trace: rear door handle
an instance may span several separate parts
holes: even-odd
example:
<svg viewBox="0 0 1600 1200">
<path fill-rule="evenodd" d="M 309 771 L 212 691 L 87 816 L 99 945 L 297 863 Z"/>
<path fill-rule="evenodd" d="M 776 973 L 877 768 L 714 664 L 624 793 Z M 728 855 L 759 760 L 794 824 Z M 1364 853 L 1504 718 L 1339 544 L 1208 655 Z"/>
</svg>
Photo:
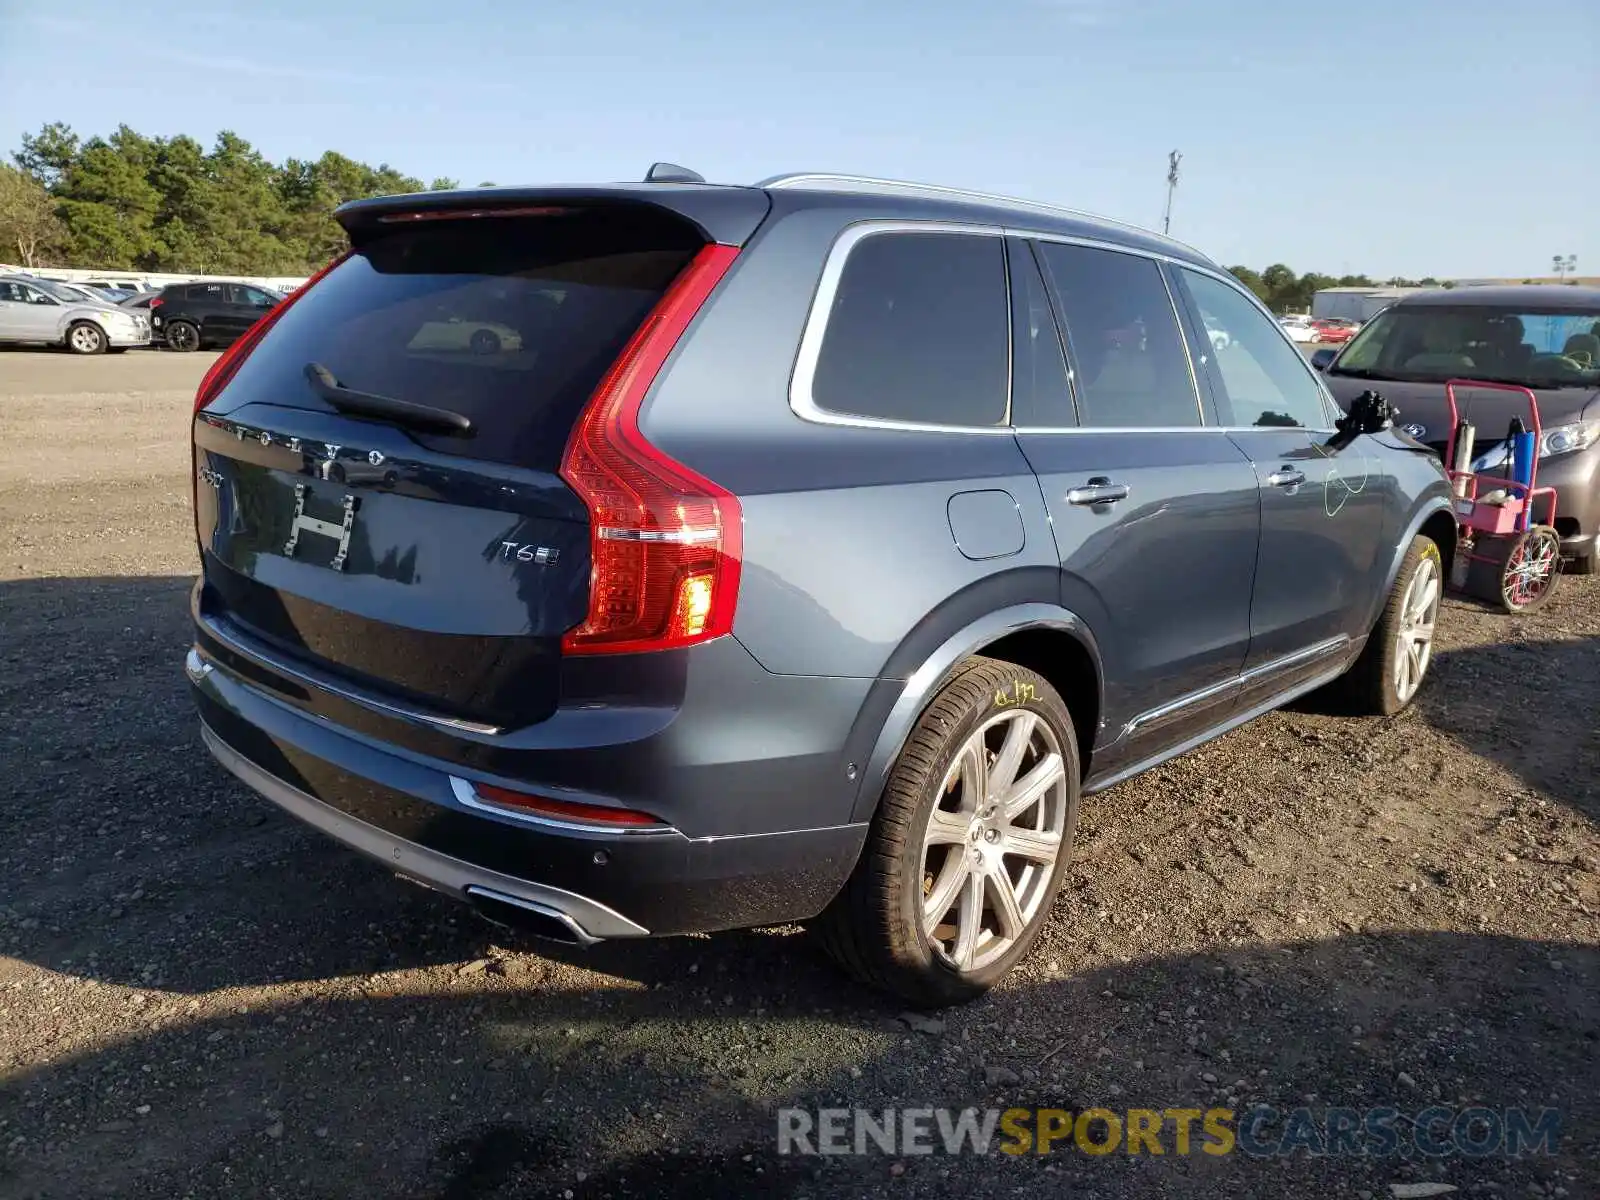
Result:
<svg viewBox="0 0 1600 1200">
<path fill-rule="evenodd" d="M 1092 477 L 1085 486 L 1072 488 L 1066 494 L 1066 503 L 1077 506 L 1089 506 L 1113 503 L 1127 498 L 1130 493 L 1128 485 L 1113 483 L 1108 477 Z"/>
<path fill-rule="evenodd" d="M 1283 488 L 1296 487 L 1305 483 L 1306 477 L 1302 471 L 1288 467 L 1284 467 L 1268 476 L 1267 481 L 1271 486 Z"/>
</svg>

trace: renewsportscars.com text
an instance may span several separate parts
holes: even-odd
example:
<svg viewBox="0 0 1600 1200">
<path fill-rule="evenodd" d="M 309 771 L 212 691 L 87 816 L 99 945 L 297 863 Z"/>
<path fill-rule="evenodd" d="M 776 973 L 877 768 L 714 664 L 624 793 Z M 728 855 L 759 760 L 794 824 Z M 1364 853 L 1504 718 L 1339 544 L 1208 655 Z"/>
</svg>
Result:
<svg viewBox="0 0 1600 1200">
<path fill-rule="evenodd" d="M 1256 1106 L 1243 1110 L 1192 1107 L 1066 1110 L 1047 1108 L 780 1109 L 777 1115 L 778 1152 L 783 1155 L 920 1155 L 1081 1153 L 1088 1155 L 1233 1155 L 1268 1157 L 1296 1154 L 1344 1157 L 1509 1157 L 1553 1153 L 1561 1134 L 1561 1114 L 1555 1110 L 1432 1107 L 1409 1113 L 1391 1107 L 1292 1109 Z"/>
</svg>

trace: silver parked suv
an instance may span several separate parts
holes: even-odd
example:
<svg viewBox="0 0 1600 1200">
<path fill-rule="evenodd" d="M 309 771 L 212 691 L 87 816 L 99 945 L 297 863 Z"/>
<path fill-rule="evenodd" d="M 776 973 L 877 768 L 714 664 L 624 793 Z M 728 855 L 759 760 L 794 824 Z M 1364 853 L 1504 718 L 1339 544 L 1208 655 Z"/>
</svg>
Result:
<svg viewBox="0 0 1600 1200">
<path fill-rule="evenodd" d="M 1346 416 L 1268 312 L 1211 260 L 1172 240 L 1059 209 L 931 187 L 831 176 L 789 176 L 754 186 L 713 186 L 678 168 L 641 184 L 440 192 L 356 202 L 339 209 L 349 252 L 264 317 L 213 367 L 196 398 L 193 437 L 201 579 L 192 597 L 196 640 L 186 659 L 208 748 L 227 769 L 288 812 L 409 877 L 545 936 L 573 943 L 805 921 L 850 972 L 923 1005 L 961 1001 L 991 985 L 1025 954 L 1049 916 L 1072 846 L 1080 800 L 1312 689 L 1335 684 L 1358 711 L 1396 713 L 1422 686 L 1456 527 L 1439 459 L 1394 429 L 1381 396 L 1356 398 Z"/>
<path fill-rule="evenodd" d="M 58 345 L 80 355 L 115 352 L 150 343 L 151 325 L 147 315 L 123 309 L 109 300 L 96 303 L 45 280 L 29 276 L 5 275 L 0 276 L 0 343 L 40 343 Z"/>
</svg>

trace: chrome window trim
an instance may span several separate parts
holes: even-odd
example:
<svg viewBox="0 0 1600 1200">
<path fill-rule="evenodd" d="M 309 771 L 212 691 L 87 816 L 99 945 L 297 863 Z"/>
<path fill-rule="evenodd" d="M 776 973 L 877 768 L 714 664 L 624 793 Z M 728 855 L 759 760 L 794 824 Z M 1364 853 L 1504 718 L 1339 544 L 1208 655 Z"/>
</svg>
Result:
<svg viewBox="0 0 1600 1200">
<path fill-rule="evenodd" d="M 1009 276 L 1004 255 L 1004 230 L 991 225 L 900 219 L 873 219 L 850 224 L 838 235 L 828 253 L 806 317 L 790 383 L 789 398 L 791 411 L 814 424 L 907 431 L 1011 436 L 1013 429 L 1009 417 L 1014 366 L 1012 356 L 1014 339 L 1009 302 Z M 1005 419 L 1002 424 L 987 426 L 916 422 L 851 414 L 823 407 L 814 399 L 813 388 L 822 345 L 842 274 L 852 250 L 868 237 L 889 234 L 948 234 L 999 239 L 1006 298 L 1007 337 Z"/>
<path fill-rule="evenodd" d="M 826 409 L 816 403 L 811 391 L 828 317 L 848 255 L 864 238 L 882 233 L 948 233 L 993 237 L 1060 243 L 1117 252 L 1179 267 L 1215 278 L 1245 295 L 1269 320 L 1298 357 L 1299 351 L 1257 298 L 1224 271 L 1161 252 L 1100 239 L 1036 230 L 1021 226 L 893 218 L 873 218 L 847 224 L 830 247 L 808 310 L 790 380 L 789 405 L 795 415 L 810 423 L 827 426 L 917 432 L 991 435 L 1046 434 L 1259 433 L 1266 427 L 1218 425 L 1207 422 L 1192 352 L 1186 355 L 1202 424 L 1194 426 L 1136 426 L 1072 427 L 1016 425 L 969 426 L 913 422 L 856 415 Z M 1008 301 L 1008 419 L 1015 368 L 1011 305 Z M 1163 272 L 1162 281 L 1187 350 L 1187 337 L 1176 297 Z M 1337 410 L 1325 383 L 1306 363 L 1306 367 L 1331 413 Z M 1304 433 L 1334 435 L 1336 429 L 1304 429 Z M 828 176 L 804 176 L 808 178 L 841 178 Z"/>
<path fill-rule="evenodd" d="M 1331 437 L 1339 431 L 1332 429 L 1315 429 L 1299 426 L 1242 426 L 1206 424 L 1202 426 L 1143 426 L 1097 427 L 1013 426 L 1016 433 L 1039 434 L 1190 434 L 1203 433 L 1226 434 L 1277 432 L 1300 432 L 1313 435 L 1321 434 Z"/>
<path fill-rule="evenodd" d="M 1013 228 L 1006 231 L 1009 236 L 1031 240 L 1113 252 L 1147 260 L 1157 267 L 1157 274 L 1167 298 L 1178 333 L 1199 422 L 1194 426 L 1159 427 L 1163 430 L 1189 431 L 1215 427 L 1208 424 L 1200 380 L 1195 368 L 1194 355 L 1189 345 L 1178 300 L 1160 265 L 1164 263 L 1182 264 L 1184 260 L 1115 243 L 1058 234 L 1042 234 Z M 1079 426 L 1077 430 L 1083 432 L 1105 432 L 1113 427 Z M 1065 322 L 1064 314 L 1057 314 L 1064 324 L 1068 342 L 1071 338 L 1071 329 Z M 1074 365 L 1068 363 L 1069 376 L 1077 387 Z M 1118 430 L 1138 430 L 1142 427 L 1114 427 Z M 1045 266 L 1047 288 L 1052 284 Z M 1157 427 L 1143 427 L 1142 431 L 1149 432 Z"/>
</svg>

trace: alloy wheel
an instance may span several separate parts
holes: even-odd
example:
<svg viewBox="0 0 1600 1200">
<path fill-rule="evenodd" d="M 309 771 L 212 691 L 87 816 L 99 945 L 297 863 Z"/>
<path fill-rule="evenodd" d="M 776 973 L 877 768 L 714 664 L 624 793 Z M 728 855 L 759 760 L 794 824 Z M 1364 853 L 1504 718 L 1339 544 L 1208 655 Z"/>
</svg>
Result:
<svg viewBox="0 0 1600 1200">
<path fill-rule="evenodd" d="M 924 834 L 922 856 L 923 929 L 933 949 L 950 964 L 964 973 L 979 970 L 1004 955 L 1025 933 L 1049 898 L 1056 863 L 1062 851 L 1070 797 L 1060 744 L 1049 723 L 1030 710 L 1018 709 L 991 717 L 963 743 L 944 778 Z"/>
<path fill-rule="evenodd" d="M 91 325 L 83 324 L 74 327 L 69 334 L 72 347 L 77 353 L 88 354 L 96 353 L 100 348 L 103 336 L 97 328 Z"/>
<path fill-rule="evenodd" d="M 1431 659 L 1438 611 L 1442 597 L 1441 578 L 1438 562 L 1432 557 L 1423 557 L 1411 579 L 1402 602 L 1393 681 L 1396 694 L 1402 704 L 1410 700 L 1420 687 Z"/>
</svg>

